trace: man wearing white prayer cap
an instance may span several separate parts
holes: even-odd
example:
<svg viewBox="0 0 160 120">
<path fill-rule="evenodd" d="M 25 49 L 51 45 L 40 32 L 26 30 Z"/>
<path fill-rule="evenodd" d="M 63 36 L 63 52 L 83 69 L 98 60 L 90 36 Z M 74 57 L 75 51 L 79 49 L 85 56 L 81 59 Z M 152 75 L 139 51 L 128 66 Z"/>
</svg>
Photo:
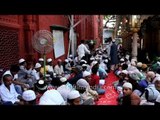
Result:
<svg viewBox="0 0 160 120">
<path fill-rule="evenodd" d="M 79 79 L 76 83 L 76 84 L 78 87 L 86 89 L 88 86 L 89 88 L 89 83 L 84 79 Z"/>
<path fill-rule="evenodd" d="M 41 65 L 42 66 L 44 66 L 44 59 L 43 58 L 39 58 L 38 61 Z"/>
<path fill-rule="evenodd" d="M 90 82 L 91 78 L 91 73 L 87 71 L 84 71 L 83 74 L 83 78 L 88 82 Z"/>
<path fill-rule="evenodd" d="M 40 72 L 41 66 L 41 64 L 40 63 L 36 63 L 34 68 L 36 68 L 32 70 L 32 75 L 34 76 L 35 80 L 39 80 L 42 75 Z"/>
<path fill-rule="evenodd" d="M 83 73 L 83 77 L 86 77 L 91 75 L 91 73 L 87 71 L 84 71 Z"/>
<path fill-rule="evenodd" d="M 53 59 L 49 58 L 47 60 L 48 64 L 50 62 L 52 62 L 52 60 Z"/>
<path fill-rule="evenodd" d="M 20 76 L 24 76 L 22 75 L 26 73 L 24 72 L 27 72 L 26 68 L 27 66 L 25 59 L 21 58 L 20 60 L 19 58 L 19 62 L 20 70 L 22 71 L 19 72 Z M 21 73 L 21 74 L 20 75 L 20 73 Z"/>
<path fill-rule="evenodd" d="M 67 97 L 69 93 L 69 91 L 70 93 L 72 89 L 73 91 L 73 86 L 71 84 L 67 82 L 67 78 L 63 77 L 61 77 L 60 80 L 62 82 L 62 86 L 61 84 L 57 89 L 57 90 L 62 96 L 65 102 L 66 100 L 67 102 Z"/>
<path fill-rule="evenodd" d="M 63 77 L 62 78 L 61 76 L 60 81 L 63 83 L 67 81 L 67 78 Z"/>
<path fill-rule="evenodd" d="M 54 71 L 52 59 L 50 58 L 48 58 L 47 61 L 47 66 L 46 64 L 47 72 L 50 76 L 51 79 L 53 79 L 54 75 Z"/>
<path fill-rule="evenodd" d="M 35 68 L 40 68 L 41 66 L 41 64 L 40 63 L 36 63 L 35 66 Z"/>
<path fill-rule="evenodd" d="M 67 101 L 69 105 L 80 105 L 81 103 L 80 95 L 79 91 L 75 90 L 73 90 L 68 94 L 67 99 L 68 97 Z"/>
<path fill-rule="evenodd" d="M 75 88 L 81 93 L 81 97 L 84 102 L 89 99 L 92 99 L 92 101 L 89 101 L 91 102 L 87 104 L 94 104 L 94 101 L 97 100 L 98 100 L 98 95 L 97 91 L 91 89 L 89 84 L 86 80 L 81 78 L 82 79 L 79 79 L 76 83 L 77 87 Z"/>
<path fill-rule="evenodd" d="M 132 84 L 128 82 L 127 82 L 123 84 L 123 88 L 128 88 L 132 90 Z"/>
<path fill-rule="evenodd" d="M 25 59 L 21 58 L 19 61 L 19 64 L 23 63 L 24 61 L 25 63 Z"/>
<path fill-rule="evenodd" d="M 42 62 L 45 60 L 43 58 L 38 58 L 40 59 L 37 61 Z"/>
<path fill-rule="evenodd" d="M 131 105 L 139 105 L 141 100 L 140 101 L 140 97 L 133 92 L 132 89 L 132 84 L 128 82 L 125 82 L 123 85 L 123 94 L 122 101 L 122 105 L 128 106 Z"/>
</svg>

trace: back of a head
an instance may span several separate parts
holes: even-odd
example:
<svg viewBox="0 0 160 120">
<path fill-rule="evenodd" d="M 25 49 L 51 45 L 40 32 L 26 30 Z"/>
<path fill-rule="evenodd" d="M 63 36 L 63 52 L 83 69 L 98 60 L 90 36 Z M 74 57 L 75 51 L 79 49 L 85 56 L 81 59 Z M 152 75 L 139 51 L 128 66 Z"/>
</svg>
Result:
<svg viewBox="0 0 160 120">
<path fill-rule="evenodd" d="M 85 79 L 79 79 L 76 83 L 77 86 L 81 88 L 86 88 L 90 85 L 89 84 Z"/>
<path fill-rule="evenodd" d="M 47 83 L 43 80 L 38 80 L 35 84 L 35 90 L 40 91 L 38 92 L 43 93 L 47 90 L 48 86 Z"/>
<path fill-rule="evenodd" d="M 30 102 L 28 101 L 32 101 L 36 99 L 36 95 L 34 91 L 32 90 L 27 90 L 23 92 L 22 97 L 24 100 Z"/>
<path fill-rule="evenodd" d="M 91 75 L 91 73 L 87 71 L 84 71 L 83 73 L 83 77 L 86 77 Z"/>
<path fill-rule="evenodd" d="M 86 41 L 82 40 L 81 39 L 81 43 L 84 43 Z"/>
<path fill-rule="evenodd" d="M 155 73 L 152 71 L 148 71 L 147 74 L 148 77 L 153 78 L 155 77 Z"/>
<path fill-rule="evenodd" d="M 53 89 L 52 90 L 48 90 L 44 93 L 40 99 L 40 101 L 39 105 L 64 105 L 65 103 L 64 99 L 63 98 L 59 92 L 57 90 Z"/>
<path fill-rule="evenodd" d="M 93 74 L 97 74 L 99 67 L 95 65 L 92 67 L 92 72 Z"/>
<path fill-rule="evenodd" d="M 126 70 L 128 67 L 128 65 L 127 64 L 123 64 L 122 66 L 122 70 Z"/>
<path fill-rule="evenodd" d="M 76 99 L 76 98 L 80 97 L 80 95 L 78 91 L 77 90 L 73 90 L 68 94 L 67 98 L 70 100 Z"/>
<path fill-rule="evenodd" d="M 150 86 L 146 88 L 145 92 L 145 96 L 147 100 L 151 102 L 155 102 L 159 94 L 159 93 L 154 86 Z"/>
</svg>

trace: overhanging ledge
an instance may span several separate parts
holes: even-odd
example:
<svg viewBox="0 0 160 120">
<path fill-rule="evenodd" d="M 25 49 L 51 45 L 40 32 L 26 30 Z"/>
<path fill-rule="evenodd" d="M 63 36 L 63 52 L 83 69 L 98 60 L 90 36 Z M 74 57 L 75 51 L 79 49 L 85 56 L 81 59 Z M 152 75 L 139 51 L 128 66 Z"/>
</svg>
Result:
<svg viewBox="0 0 160 120">
<path fill-rule="evenodd" d="M 59 25 L 53 25 L 49 27 L 51 28 L 49 29 L 54 30 L 61 30 L 65 32 L 69 30 L 67 27 Z"/>
</svg>

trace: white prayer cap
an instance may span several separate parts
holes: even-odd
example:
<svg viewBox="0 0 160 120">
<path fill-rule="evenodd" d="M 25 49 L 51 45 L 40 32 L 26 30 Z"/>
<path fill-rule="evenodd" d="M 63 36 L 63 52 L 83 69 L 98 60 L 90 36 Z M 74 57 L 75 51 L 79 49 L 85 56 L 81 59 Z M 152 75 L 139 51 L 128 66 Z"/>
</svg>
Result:
<svg viewBox="0 0 160 120">
<path fill-rule="evenodd" d="M 67 59 L 65 59 L 65 62 L 68 63 L 70 61 Z"/>
<path fill-rule="evenodd" d="M 43 62 L 45 60 L 43 58 L 39 58 L 39 61 Z"/>
<path fill-rule="evenodd" d="M 74 57 L 72 56 L 74 55 L 69 55 L 70 58 Z"/>
<path fill-rule="evenodd" d="M 58 75 L 54 72 L 53 75 L 54 76 Z"/>
<path fill-rule="evenodd" d="M 76 85 L 83 88 L 87 88 L 89 85 L 89 83 L 84 79 L 79 79 L 76 83 Z"/>
<path fill-rule="evenodd" d="M 83 60 L 79 61 L 82 62 L 87 63 L 87 61 Z"/>
<path fill-rule="evenodd" d="M 46 77 L 50 77 L 50 74 L 46 74 Z"/>
<path fill-rule="evenodd" d="M 104 62 L 107 63 L 108 63 L 108 59 L 105 59 Z"/>
<path fill-rule="evenodd" d="M 50 89 L 52 90 L 48 90 L 41 96 L 40 100 L 39 105 L 64 105 L 64 100 L 60 93 L 56 90 L 54 89 Z"/>
<path fill-rule="evenodd" d="M 86 71 L 83 72 L 83 77 L 90 76 L 92 74 L 90 72 Z"/>
<path fill-rule="evenodd" d="M 95 60 L 95 58 L 93 57 L 91 57 L 90 60 Z"/>
<path fill-rule="evenodd" d="M 122 74 L 123 73 L 127 75 L 128 73 L 128 71 L 126 70 L 122 70 Z"/>
<path fill-rule="evenodd" d="M 34 91 L 32 90 L 27 90 L 23 92 L 22 97 L 25 101 L 31 101 L 36 99 L 36 96 Z"/>
<path fill-rule="evenodd" d="M 104 79 L 100 79 L 99 82 L 100 85 L 104 85 L 105 84 L 105 80 Z"/>
<path fill-rule="evenodd" d="M 142 67 L 142 62 L 138 62 L 137 65 L 137 67 L 140 67 L 138 68 Z"/>
<path fill-rule="evenodd" d="M 120 73 L 122 73 L 122 71 L 118 71 L 117 74 L 119 77 Z"/>
<path fill-rule="evenodd" d="M 117 40 L 113 39 L 112 42 L 115 42 Z"/>
<path fill-rule="evenodd" d="M 48 63 L 53 61 L 52 60 L 50 57 L 48 60 L 47 58 L 47 61 Z"/>
<path fill-rule="evenodd" d="M 60 81 L 63 82 L 67 81 L 67 78 L 63 77 L 62 78 L 61 76 Z"/>
<path fill-rule="evenodd" d="M 82 67 L 87 67 L 87 64 L 82 64 Z"/>
<path fill-rule="evenodd" d="M 97 64 L 98 62 L 97 61 L 93 61 L 92 64 L 93 66 Z"/>
<path fill-rule="evenodd" d="M 35 85 L 36 88 L 40 90 L 47 90 L 48 84 L 47 86 L 47 82 L 46 84 L 44 80 L 38 80 L 36 84 Z"/>
<path fill-rule="evenodd" d="M 41 66 L 41 64 L 40 63 L 36 63 L 35 66 L 35 68 L 40 68 Z"/>
<path fill-rule="evenodd" d="M 121 57 L 120 62 L 124 62 L 124 58 L 122 58 Z"/>
<path fill-rule="evenodd" d="M 132 89 L 132 84 L 128 82 L 126 82 L 123 84 L 123 88 L 128 88 Z"/>
<path fill-rule="evenodd" d="M 19 64 L 25 61 L 26 60 L 22 58 L 19 60 Z"/>
<path fill-rule="evenodd" d="M 62 85 L 58 87 L 57 90 L 61 95 L 63 97 L 64 101 L 67 101 L 68 92 L 69 94 L 72 89 L 70 86 Z"/>
<path fill-rule="evenodd" d="M 68 94 L 67 98 L 71 100 L 71 99 L 75 99 L 79 97 L 80 97 L 80 95 L 79 91 L 75 90 L 73 90 Z"/>
</svg>

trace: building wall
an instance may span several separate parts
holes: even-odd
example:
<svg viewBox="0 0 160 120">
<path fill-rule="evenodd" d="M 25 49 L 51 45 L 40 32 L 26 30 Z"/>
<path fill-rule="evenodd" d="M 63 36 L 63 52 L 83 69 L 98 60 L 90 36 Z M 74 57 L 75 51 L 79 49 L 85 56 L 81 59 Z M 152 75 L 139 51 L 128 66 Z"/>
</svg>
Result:
<svg viewBox="0 0 160 120">
<path fill-rule="evenodd" d="M 65 15 L 0 15 L 0 47 L 0 68 L 4 68 L 7 69 L 9 68 L 11 64 L 17 64 L 19 59 L 23 58 L 27 60 L 33 60 L 35 63 L 41 55 L 36 51 L 34 49 L 32 45 L 32 38 L 35 33 L 39 30 L 45 29 L 51 31 L 50 26 L 55 25 L 59 25 L 64 27 L 69 28 L 70 25 L 68 17 Z M 99 46 L 100 43 L 102 43 L 102 24 L 103 16 L 95 15 L 74 15 L 74 23 L 78 22 L 78 21 L 84 17 L 86 17 L 86 19 L 82 20 L 82 22 L 75 27 L 75 31 L 77 36 L 77 47 L 80 43 L 81 38 L 82 39 L 87 40 L 96 40 L 97 43 L 96 46 Z M 47 53 L 47 58 L 49 57 L 53 58 L 54 62 L 55 63 L 59 58 L 63 60 L 67 57 L 68 52 L 69 36 L 69 32 L 67 29 L 64 33 L 64 39 L 65 55 L 61 56 L 55 60 L 54 57 L 54 51 L 48 54 Z"/>
<path fill-rule="evenodd" d="M 39 29 L 45 29 L 50 31 L 50 29 L 51 31 L 50 26 L 55 25 L 60 25 L 65 27 L 69 27 L 69 22 L 67 17 L 63 15 L 39 15 Z M 69 36 L 69 32 L 67 31 L 65 32 L 64 33 L 64 41 L 65 55 L 63 55 L 56 59 L 53 61 L 56 62 L 57 60 L 57 59 L 61 59 L 64 60 L 67 56 L 68 48 L 69 38 L 68 34 Z M 55 58 L 54 55 L 54 50 L 46 55 L 48 56 L 46 57 L 50 57 L 54 59 Z"/>
<path fill-rule="evenodd" d="M 22 58 L 23 58 L 27 60 L 33 60 L 35 63 L 41 55 L 33 49 L 32 42 L 32 38 L 35 32 L 36 32 L 39 30 L 45 29 L 46 30 L 50 30 L 50 26 L 53 25 L 60 25 L 66 27 L 68 27 L 69 23 L 68 19 L 66 16 L 62 15 L 0 15 L 0 47 L 0 68 L 8 69 L 9 68 L 11 64 L 17 64 L 19 59 Z M 65 51 L 68 51 L 68 32 L 67 30 L 64 34 L 64 41 Z M 54 60 L 54 55 L 52 51 L 51 53 L 47 54 L 47 57 L 49 57 L 53 58 L 54 62 L 56 62 L 56 60 Z M 67 55 L 67 52 L 64 53 L 66 54 L 60 57 L 63 61 Z"/>
<path fill-rule="evenodd" d="M 82 20 L 80 24 L 76 26 L 76 28 L 75 29 L 78 35 L 77 37 L 78 41 L 78 45 L 80 44 L 80 40 L 82 39 L 87 40 L 96 40 L 96 46 L 94 47 L 98 47 L 102 42 L 103 28 L 103 15 L 78 15 L 80 16 L 76 15 L 77 16 L 76 19 L 76 23 L 79 20 L 84 19 L 82 18 L 87 17 L 83 20 Z"/>
<path fill-rule="evenodd" d="M 0 15 L 0 68 L 7 69 L 9 68 L 11 64 L 16 64 L 19 58 L 19 56 L 24 50 L 24 46 L 21 46 L 22 43 L 21 40 L 23 34 L 21 34 L 22 32 L 20 28 L 22 27 L 21 21 L 19 21 L 19 17 L 21 16 L 15 15 Z M 19 47 L 20 45 L 21 47 L 21 48 Z"/>
</svg>

